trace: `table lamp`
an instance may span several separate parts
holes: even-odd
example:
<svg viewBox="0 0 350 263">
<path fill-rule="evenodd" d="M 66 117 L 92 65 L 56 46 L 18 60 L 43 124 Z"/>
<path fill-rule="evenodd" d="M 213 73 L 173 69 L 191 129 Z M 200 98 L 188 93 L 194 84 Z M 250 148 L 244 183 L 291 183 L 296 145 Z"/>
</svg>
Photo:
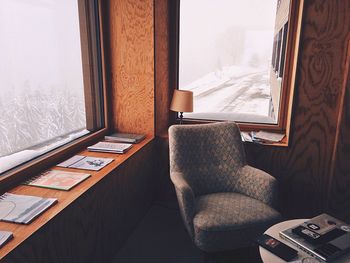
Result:
<svg viewBox="0 0 350 263">
<path fill-rule="evenodd" d="M 172 111 L 179 112 L 180 114 L 180 124 L 182 124 L 183 114 L 183 112 L 193 112 L 193 92 L 191 91 L 183 90 L 179 90 L 175 89 L 173 95 L 172 102 L 171 100 L 170 110 Z"/>
</svg>

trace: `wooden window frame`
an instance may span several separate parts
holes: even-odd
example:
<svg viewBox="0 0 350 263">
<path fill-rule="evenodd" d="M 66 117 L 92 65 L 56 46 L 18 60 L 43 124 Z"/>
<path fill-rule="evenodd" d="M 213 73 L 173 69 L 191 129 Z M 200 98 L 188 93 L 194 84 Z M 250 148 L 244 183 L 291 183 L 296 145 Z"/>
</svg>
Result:
<svg viewBox="0 0 350 263">
<path fill-rule="evenodd" d="M 105 58 L 105 51 L 103 37 L 103 31 L 104 27 L 102 17 L 102 4 L 100 0 L 78 0 L 79 18 L 83 72 L 84 90 L 86 117 L 87 130 L 92 132 L 84 136 L 46 153 L 14 168 L 4 173 L 0 177 L 0 193 L 7 191 L 22 182 L 36 174 L 64 160 L 69 156 L 81 151 L 81 149 L 99 140 L 110 131 L 110 127 L 108 115 L 107 84 Z"/>
<path fill-rule="evenodd" d="M 280 95 L 279 112 L 277 124 L 254 123 L 242 122 L 237 122 L 242 131 L 263 130 L 285 133 L 288 137 L 290 130 L 290 125 L 294 92 L 297 65 L 301 30 L 302 17 L 304 4 L 304 0 L 291 0 L 290 3 L 287 39 L 285 62 L 283 72 L 284 76 L 282 82 L 282 91 Z M 175 87 L 178 88 L 179 78 L 179 34 L 180 0 L 176 0 L 176 14 L 174 15 L 175 23 L 174 29 L 176 33 L 173 36 L 175 44 L 175 48 L 170 52 L 174 52 L 176 60 L 175 63 L 176 74 L 175 81 Z M 191 124 L 217 122 L 223 120 L 214 120 L 208 119 L 204 120 L 200 119 L 184 119 L 183 123 Z M 170 119 L 171 123 L 177 123 L 179 120 L 177 113 L 171 113 Z M 275 54 L 276 58 L 279 54 Z M 276 49 L 278 44 L 276 43 Z"/>
</svg>

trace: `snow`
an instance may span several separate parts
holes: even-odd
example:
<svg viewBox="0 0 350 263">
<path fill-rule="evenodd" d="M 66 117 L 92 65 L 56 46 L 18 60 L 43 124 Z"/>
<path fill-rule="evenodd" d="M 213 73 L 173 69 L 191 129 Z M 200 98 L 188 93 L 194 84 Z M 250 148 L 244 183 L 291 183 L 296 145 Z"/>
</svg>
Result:
<svg viewBox="0 0 350 263">
<path fill-rule="evenodd" d="M 260 68 L 245 66 L 230 66 L 210 73 L 182 88 L 193 91 L 194 95 L 194 113 L 184 113 L 184 118 L 207 118 L 206 114 L 215 119 L 223 119 L 222 115 L 231 120 L 235 116 L 239 116 L 239 120 L 245 120 L 244 116 L 247 115 L 247 119 L 252 119 L 255 115 L 259 121 L 271 123 L 275 121 L 270 115 L 270 107 L 271 99 L 269 81 L 269 74 L 264 68 Z"/>
<path fill-rule="evenodd" d="M 277 4 L 277 0 L 257 1 L 222 0 L 218 1 L 206 0 L 186 0 L 180 5 L 179 52 L 179 89 L 194 91 L 194 113 L 184 113 L 185 118 L 236 120 L 252 122 L 276 123 L 270 91 L 269 70 L 271 64 L 273 40 Z M 202 7 L 198 13 L 198 3 Z"/>
<path fill-rule="evenodd" d="M 51 1 L 21 1 L 5 0 L 1 2 L 0 15 L 0 32 L 2 37 L 0 44 L 0 173 L 8 169 L 54 148 L 70 141 L 78 131 L 86 131 L 86 120 L 81 45 L 78 2 L 69 0 Z"/>
<path fill-rule="evenodd" d="M 70 134 L 64 137 L 55 138 L 55 139 L 43 146 L 40 146 L 33 149 L 24 150 L 6 156 L 0 157 L 0 174 L 19 165 L 35 158 L 50 151 L 70 142 L 89 133 L 85 128 L 84 130 L 78 131 Z"/>
</svg>

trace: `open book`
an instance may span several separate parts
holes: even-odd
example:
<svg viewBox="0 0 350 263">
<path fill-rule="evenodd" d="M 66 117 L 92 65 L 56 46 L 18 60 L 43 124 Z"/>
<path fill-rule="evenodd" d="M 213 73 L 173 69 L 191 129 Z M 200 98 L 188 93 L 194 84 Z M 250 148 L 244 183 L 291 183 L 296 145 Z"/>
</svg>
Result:
<svg viewBox="0 0 350 263">
<path fill-rule="evenodd" d="M 0 198 L 0 220 L 8 222 L 11 222 L 23 224 L 28 224 L 46 210 L 58 201 L 56 198 L 44 198 L 35 196 L 21 195 L 14 194 L 10 193 L 4 193 Z"/>
</svg>

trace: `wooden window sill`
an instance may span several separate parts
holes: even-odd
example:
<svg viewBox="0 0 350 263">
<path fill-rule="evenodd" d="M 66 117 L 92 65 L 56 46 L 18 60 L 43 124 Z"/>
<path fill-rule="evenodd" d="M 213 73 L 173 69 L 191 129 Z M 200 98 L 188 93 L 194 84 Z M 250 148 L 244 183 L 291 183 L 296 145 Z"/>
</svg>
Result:
<svg viewBox="0 0 350 263">
<path fill-rule="evenodd" d="M 80 152 L 79 154 L 87 156 L 92 156 L 109 158 L 113 158 L 114 161 L 99 171 L 92 171 L 76 169 L 64 168 L 54 166 L 53 168 L 59 170 L 82 172 L 91 174 L 91 177 L 81 183 L 69 191 L 64 191 L 21 185 L 18 186 L 9 191 L 11 193 L 44 197 L 52 197 L 58 199 L 58 203 L 46 211 L 31 223 L 28 225 L 15 224 L 15 223 L 0 222 L 0 230 L 10 231 L 13 232 L 14 238 L 5 245 L 4 247 L 0 248 L 0 261 L 8 254 L 28 238 L 46 224 L 57 215 L 63 211 L 63 210 L 87 191 L 124 162 L 153 140 L 153 136 L 147 136 L 143 141 L 134 145 L 126 154 L 115 154 L 105 153 L 89 152 L 85 150 Z M 71 156 L 67 156 L 68 159 Z"/>
<path fill-rule="evenodd" d="M 283 147 L 288 147 L 289 143 L 288 137 L 288 133 L 280 142 L 253 142 L 243 141 L 244 144 L 248 143 L 257 144 L 264 146 L 268 146 Z M 166 132 L 159 134 L 157 137 L 164 140 L 164 139 L 168 140 L 169 139 L 168 132 Z"/>
</svg>

